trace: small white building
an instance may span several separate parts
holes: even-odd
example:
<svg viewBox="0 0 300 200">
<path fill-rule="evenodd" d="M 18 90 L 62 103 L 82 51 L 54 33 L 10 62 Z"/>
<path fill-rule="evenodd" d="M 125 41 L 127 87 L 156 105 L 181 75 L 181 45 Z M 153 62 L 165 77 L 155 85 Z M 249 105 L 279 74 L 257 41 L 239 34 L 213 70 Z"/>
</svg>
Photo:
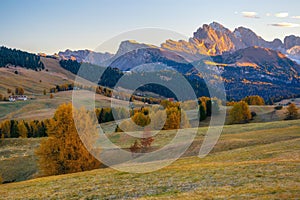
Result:
<svg viewBox="0 0 300 200">
<path fill-rule="evenodd" d="M 25 95 L 16 95 L 12 96 L 9 96 L 9 100 L 10 102 L 21 101 L 27 101 L 27 96 Z"/>
</svg>

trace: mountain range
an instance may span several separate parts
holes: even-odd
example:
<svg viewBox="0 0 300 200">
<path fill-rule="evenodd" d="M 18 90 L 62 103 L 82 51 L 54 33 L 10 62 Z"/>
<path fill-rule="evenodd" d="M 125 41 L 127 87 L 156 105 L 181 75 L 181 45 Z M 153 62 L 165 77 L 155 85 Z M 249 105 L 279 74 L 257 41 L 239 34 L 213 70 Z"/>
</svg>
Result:
<svg viewBox="0 0 300 200">
<path fill-rule="evenodd" d="M 194 32 L 193 36 L 186 41 L 182 40 L 176 41 L 169 39 L 159 46 L 141 43 L 133 40 L 127 40 L 120 43 L 118 51 L 114 54 L 105 52 L 96 52 L 89 50 L 80 50 L 74 51 L 70 50 L 62 51 L 55 55 L 50 57 L 60 60 L 63 68 L 75 73 L 80 66 L 80 63 L 89 63 L 111 69 L 119 70 L 119 72 L 112 70 L 118 76 L 112 75 L 114 81 L 109 84 L 110 88 L 125 71 L 131 71 L 135 73 L 154 72 L 161 76 L 165 80 L 172 80 L 172 73 L 166 74 L 166 71 L 170 71 L 174 70 L 183 75 L 189 81 L 196 91 L 197 95 L 201 96 L 203 92 L 204 79 L 210 80 L 213 82 L 223 82 L 224 84 L 228 100 L 238 100 L 248 95 L 259 95 L 270 101 L 300 95 L 300 65 L 296 62 L 300 60 L 300 37 L 292 35 L 285 37 L 283 41 L 276 39 L 272 41 L 266 41 L 251 30 L 243 27 L 239 27 L 232 31 L 218 23 L 214 22 L 210 24 L 205 24 Z M 73 61 L 71 62 L 61 62 L 63 61 Z M 106 78 L 110 76 L 108 72 Z M 152 89 L 157 87 L 150 86 Z M 71 68 L 75 66 L 76 70 Z"/>
<path fill-rule="evenodd" d="M 108 53 L 98 53 L 88 50 L 73 51 L 67 50 L 64 52 L 59 52 L 60 59 L 75 59 L 80 62 L 83 61 L 88 61 L 98 65 L 109 65 L 114 60 L 122 55 L 135 49 L 148 48 L 157 48 L 174 52 L 183 57 L 188 61 L 195 61 L 207 56 L 211 56 L 220 55 L 224 53 L 232 52 L 249 47 L 257 46 L 274 50 L 279 51 L 294 60 L 300 59 L 300 37 L 292 35 L 285 37 L 283 42 L 279 39 L 275 39 L 272 41 L 267 41 L 265 40 L 250 29 L 243 27 L 239 27 L 232 31 L 217 22 L 214 22 L 209 25 L 205 24 L 196 31 L 188 41 L 183 40 L 175 41 L 170 39 L 166 41 L 159 47 L 149 44 L 138 43 L 137 41 L 129 40 L 121 42 L 118 50 L 115 55 Z M 111 62 L 104 62 L 109 60 Z"/>
</svg>

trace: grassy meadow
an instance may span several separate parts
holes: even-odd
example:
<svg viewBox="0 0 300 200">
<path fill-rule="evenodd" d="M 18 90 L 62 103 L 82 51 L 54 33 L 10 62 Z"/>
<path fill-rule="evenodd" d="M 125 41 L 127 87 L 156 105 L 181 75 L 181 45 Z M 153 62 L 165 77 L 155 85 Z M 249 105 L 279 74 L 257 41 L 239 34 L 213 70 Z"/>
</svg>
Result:
<svg viewBox="0 0 300 200">
<path fill-rule="evenodd" d="M 300 120 L 293 121 L 286 121 L 225 126 L 222 134 L 217 144 L 209 155 L 201 159 L 197 155 L 206 128 L 200 128 L 193 143 L 184 156 L 169 166 L 154 172 L 142 174 L 127 173 L 108 168 L 72 174 L 38 178 L 21 182 L 0 185 L 0 199 L 122 199 L 222 199 L 226 198 L 235 199 L 245 198 L 250 199 L 300 199 L 299 189 L 300 185 Z M 169 141 L 174 135 L 174 131 L 162 131 L 155 136 L 154 147 L 160 147 Z M 113 133 L 108 136 L 116 143 L 121 142 L 122 148 L 128 148 L 132 141 L 130 138 L 122 139 L 122 133 Z M 3 155 L 13 142 L 13 139 L 6 144 L 1 146 L 1 154 Z M 20 155 L 15 156 L 16 153 L 10 153 L 12 161 L 17 158 L 26 159 Z M 38 139 L 29 140 L 37 146 L 39 142 Z M 31 147 L 24 144 L 19 146 L 25 149 Z M 1 162 L 0 167 L 3 170 L 3 162 Z M 30 154 L 30 150 L 23 150 Z M 25 168 L 29 165 L 21 165 Z"/>
</svg>

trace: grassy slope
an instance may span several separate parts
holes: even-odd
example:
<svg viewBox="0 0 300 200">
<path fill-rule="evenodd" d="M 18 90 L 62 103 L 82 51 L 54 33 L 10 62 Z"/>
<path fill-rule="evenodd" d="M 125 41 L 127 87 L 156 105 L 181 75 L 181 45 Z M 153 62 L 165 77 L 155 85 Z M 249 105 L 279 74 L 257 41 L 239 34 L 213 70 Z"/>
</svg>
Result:
<svg viewBox="0 0 300 200">
<path fill-rule="evenodd" d="M 164 198 L 168 199 L 178 198 L 182 199 L 221 198 L 250 198 L 265 199 L 284 198 L 288 199 L 295 198 L 300 198 L 299 190 L 300 184 L 300 128 L 299 121 L 286 121 L 261 124 L 254 124 L 226 126 L 223 134 L 215 148 L 213 153 L 203 159 L 196 157 L 181 158 L 170 166 L 155 172 L 143 174 L 133 174 L 121 172 L 111 169 L 102 169 L 79 173 L 35 179 L 23 182 L 7 184 L 0 187 L 0 198 L 7 199 L 30 198 L 65 198 L 69 199 L 88 198 L 110 199 L 125 198 L 158 199 Z M 163 137 L 163 135 L 172 135 L 171 131 L 157 136 L 157 146 L 160 141 L 169 141 L 168 136 Z M 201 129 L 196 140 L 201 140 Z"/>
<path fill-rule="evenodd" d="M 22 68 L 17 68 L 13 67 L 7 68 L 0 68 L 0 94 L 7 96 L 7 87 L 13 90 L 17 87 L 20 86 L 24 88 L 26 95 L 35 99 L 24 102 L 0 102 L 0 121 L 7 119 L 23 119 L 27 120 L 36 119 L 44 119 L 52 117 L 56 109 L 60 104 L 70 102 L 72 101 L 72 91 L 61 92 L 54 94 L 54 98 L 50 99 L 49 89 L 58 85 L 68 83 L 72 83 L 75 79 L 75 75 L 68 71 L 60 67 L 58 60 L 43 57 L 41 58 L 45 66 L 48 71 L 44 70 L 39 72 Z M 96 107 L 110 107 L 111 99 L 101 95 L 96 95 Z M 79 91 L 83 100 L 87 103 L 91 103 L 93 101 L 85 99 L 89 92 L 87 91 Z M 125 105 L 127 102 L 116 100 L 120 105 Z M 89 81 L 83 81 L 80 79 L 83 84 L 90 85 Z M 47 92 L 47 95 L 43 95 L 43 91 L 45 88 Z M 16 70 L 20 73 L 16 75 L 14 72 Z M 137 102 L 141 107 L 141 103 Z"/>
<path fill-rule="evenodd" d="M 50 101 L 49 94 L 44 97 L 43 92 L 44 88 L 48 93 L 50 88 L 54 87 L 57 85 L 68 83 L 72 83 L 75 77 L 73 74 L 65 70 L 60 67 L 58 61 L 53 59 L 47 58 L 42 58 L 43 63 L 48 71 L 45 70 L 38 72 L 17 67 L 4 68 L 0 68 L 0 93 L 4 95 L 8 96 L 6 89 L 10 88 L 13 92 L 16 87 L 23 87 L 26 95 L 36 100 L 29 100 L 25 102 L 0 102 L 0 120 L 7 119 L 20 119 L 27 118 L 34 119 L 47 118 L 53 114 L 53 110 L 50 109 L 56 109 L 58 103 L 65 102 L 64 98 L 61 102 L 60 99 L 54 101 Z M 17 74 L 13 73 L 16 69 L 19 73 Z"/>
<path fill-rule="evenodd" d="M 49 71 L 44 70 L 37 72 L 33 70 L 28 70 L 20 67 L 0 68 L 0 93 L 7 96 L 7 88 L 11 88 L 13 92 L 16 87 L 23 87 L 26 94 L 30 96 L 33 94 L 38 95 L 42 95 L 45 88 L 48 92 L 51 87 L 55 87 L 56 84 L 60 85 L 66 83 L 71 83 L 75 77 L 72 73 L 65 70 L 59 66 L 58 60 L 47 58 L 42 58 L 42 60 L 45 65 L 45 67 Z M 13 73 L 17 70 L 18 74 Z"/>
<path fill-rule="evenodd" d="M 0 140 L 0 174 L 4 181 L 12 182 L 13 181 L 21 181 L 29 179 L 34 177 L 34 175 L 38 173 L 37 163 L 37 159 L 34 153 L 35 148 L 39 146 L 41 139 L 37 138 L 23 139 L 20 138 L 16 139 L 10 139 Z"/>
</svg>

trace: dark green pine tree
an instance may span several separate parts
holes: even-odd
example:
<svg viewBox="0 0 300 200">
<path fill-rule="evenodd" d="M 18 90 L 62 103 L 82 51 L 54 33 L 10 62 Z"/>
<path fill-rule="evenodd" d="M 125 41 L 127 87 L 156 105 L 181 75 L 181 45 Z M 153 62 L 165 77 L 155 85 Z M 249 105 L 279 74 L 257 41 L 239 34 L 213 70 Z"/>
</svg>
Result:
<svg viewBox="0 0 300 200">
<path fill-rule="evenodd" d="M 200 121 L 201 121 L 205 120 L 207 116 L 206 115 L 205 109 L 203 105 L 201 103 L 200 106 L 199 111 L 200 117 Z"/>
</svg>

